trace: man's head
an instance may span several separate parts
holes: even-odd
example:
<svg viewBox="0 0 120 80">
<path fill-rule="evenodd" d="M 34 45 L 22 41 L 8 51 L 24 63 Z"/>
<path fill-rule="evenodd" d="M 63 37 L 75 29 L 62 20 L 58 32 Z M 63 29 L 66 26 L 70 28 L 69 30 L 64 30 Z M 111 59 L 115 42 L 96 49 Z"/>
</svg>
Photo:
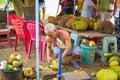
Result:
<svg viewBox="0 0 120 80">
<path fill-rule="evenodd" d="M 45 25 L 44 30 L 44 31 L 47 35 L 54 32 L 56 29 L 57 31 L 57 29 L 54 24 L 50 23 L 49 23 Z"/>
</svg>

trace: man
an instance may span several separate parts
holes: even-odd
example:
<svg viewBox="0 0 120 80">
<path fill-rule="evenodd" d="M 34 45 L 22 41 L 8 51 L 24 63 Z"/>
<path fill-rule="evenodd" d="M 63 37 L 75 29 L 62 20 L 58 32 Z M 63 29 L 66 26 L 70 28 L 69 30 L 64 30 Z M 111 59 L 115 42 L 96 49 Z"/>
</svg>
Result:
<svg viewBox="0 0 120 80">
<path fill-rule="evenodd" d="M 83 4 L 84 0 L 77 0 L 76 4 L 77 6 L 77 10 L 76 8 L 75 15 L 77 16 L 81 16 L 82 8 L 83 8 Z"/>
<path fill-rule="evenodd" d="M 54 56 L 55 57 L 57 58 L 56 61 L 58 60 L 58 56 L 62 51 L 62 59 L 63 59 L 68 55 L 72 55 L 70 61 L 70 65 L 75 68 L 78 69 L 79 67 L 79 65 L 75 62 L 76 56 L 77 58 L 80 53 L 80 47 L 78 46 L 72 46 L 69 34 L 67 31 L 63 30 L 57 30 L 54 24 L 50 23 L 49 23 L 47 24 L 46 24 L 44 28 L 44 32 L 46 33 L 47 37 L 46 36 L 47 48 L 47 59 L 48 63 L 52 60 L 51 55 L 51 53 L 52 55 L 51 50 L 53 50 Z"/>
<path fill-rule="evenodd" d="M 118 35 L 117 40 L 118 51 L 120 51 L 120 0 L 115 0 L 115 2 L 114 6 L 115 4 L 114 9 L 115 7 L 114 11 L 115 23 L 115 28 Z"/>
<path fill-rule="evenodd" d="M 68 14 L 73 14 L 74 12 L 74 0 L 60 0 L 61 10 L 61 15 Z"/>
<path fill-rule="evenodd" d="M 39 0 L 39 7 L 41 12 L 42 10 L 42 15 L 41 20 L 43 21 L 45 17 L 45 13 L 46 9 L 45 1 L 43 0 Z"/>
<path fill-rule="evenodd" d="M 119 14 L 120 10 L 120 0 L 115 0 L 114 11 L 114 15 L 116 18 L 120 18 L 120 12 Z"/>
<path fill-rule="evenodd" d="M 82 11 L 81 16 L 86 18 L 89 19 L 91 18 L 92 10 L 94 7 L 97 11 L 99 8 L 98 6 L 94 4 L 92 0 L 84 0 L 83 7 Z"/>
<path fill-rule="evenodd" d="M 100 21 L 102 21 L 106 20 L 110 21 L 111 17 L 111 12 L 114 10 L 111 10 L 110 4 L 114 4 L 114 0 L 98 0 L 98 2 L 97 2 L 100 8 L 99 15 L 100 13 Z"/>
</svg>

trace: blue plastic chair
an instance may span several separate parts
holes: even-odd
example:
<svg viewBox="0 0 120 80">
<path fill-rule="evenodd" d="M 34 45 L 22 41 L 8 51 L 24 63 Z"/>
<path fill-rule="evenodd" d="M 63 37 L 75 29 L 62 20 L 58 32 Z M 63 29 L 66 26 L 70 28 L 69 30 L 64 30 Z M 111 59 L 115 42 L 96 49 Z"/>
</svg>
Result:
<svg viewBox="0 0 120 80">
<path fill-rule="evenodd" d="M 72 44 L 76 46 L 76 45 L 79 46 L 80 46 L 82 39 L 79 35 L 74 33 L 70 33 L 70 37 L 72 42 Z"/>
<path fill-rule="evenodd" d="M 102 63 L 103 62 L 107 60 L 106 59 L 104 56 L 104 53 L 109 52 L 109 44 L 112 43 L 113 45 L 112 50 L 115 52 L 117 52 L 117 40 L 116 36 L 107 36 L 109 37 L 105 37 L 98 41 L 97 48 L 97 53 L 100 54 L 101 58 Z"/>
</svg>

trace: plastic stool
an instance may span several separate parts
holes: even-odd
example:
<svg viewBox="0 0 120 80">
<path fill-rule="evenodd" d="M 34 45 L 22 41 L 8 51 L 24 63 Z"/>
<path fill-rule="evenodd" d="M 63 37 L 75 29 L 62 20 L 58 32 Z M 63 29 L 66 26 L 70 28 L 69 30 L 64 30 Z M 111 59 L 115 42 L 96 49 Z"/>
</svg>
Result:
<svg viewBox="0 0 120 80">
<path fill-rule="evenodd" d="M 82 40 L 80 36 L 79 35 L 74 33 L 70 33 L 70 37 L 73 45 L 81 46 L 80 45 Z"/>
<path fill-rule="evenodd" d="M 8 42 L 9 47 L 12 47 L 12 43 L 10 38 L 9 31 L 8 29 L 0 29 L 0 35 L 7 35 L 7 39 L 5 40 L 0 40 L 0 42 Z"/>
<path fill-rule="evenodd" d="M 106 61 L 106 57 L 105 59 L 104 54 L 105 52 L 109 52 L 109 45 L 110 43 L 114 44 L 114 48 L 113 46 L 115 52 L 116 51 L 117 53 L 117 40 L 116 36 L 110 36 L 102 38 L 102 44 L 100 48 L 100 41 L 98 40 L 97 48 L 98 46 L 97 51 L 97 53 L 100 54 L 101 58 L 102 63 L 103 62 Z"/>
</svg>

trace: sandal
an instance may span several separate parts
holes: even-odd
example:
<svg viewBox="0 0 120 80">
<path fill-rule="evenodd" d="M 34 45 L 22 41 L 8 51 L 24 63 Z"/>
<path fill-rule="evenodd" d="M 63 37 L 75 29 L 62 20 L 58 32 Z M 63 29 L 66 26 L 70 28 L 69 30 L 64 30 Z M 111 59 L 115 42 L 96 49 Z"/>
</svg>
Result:
<svg viewBox="0 0 120 80">
<path fill-rule="evenodd" d="M 80 67 L 76 62 L 73 62 L 69 64 L 74 68 L 79 69 Z"/>
</svg>

